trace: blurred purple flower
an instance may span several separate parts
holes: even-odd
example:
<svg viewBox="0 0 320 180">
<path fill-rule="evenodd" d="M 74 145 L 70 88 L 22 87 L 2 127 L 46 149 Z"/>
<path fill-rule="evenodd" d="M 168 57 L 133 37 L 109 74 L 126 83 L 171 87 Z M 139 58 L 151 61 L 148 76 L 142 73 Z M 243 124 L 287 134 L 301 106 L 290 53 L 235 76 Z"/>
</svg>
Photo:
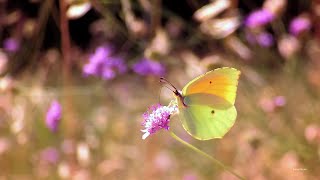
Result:
<svg viewBox="0 0 320 180">
<path fill-rule="evenodd" d="M 263 47 L 269 47 L 273 45 L 274 41 L 273 37 L 270 33 L 264 32 L 260 34 L 259 34 L 256 39 L 257 39 L 258 44 Z"/>
<path fill-rule="evenodd" d="M 269 11 L 264 9 L 260 9 L 260 10 L 253 11 L 253 12 L 249 14 L 245 21 L 245 25 L 250 28 L 253 28 L 266 25 L 267 24 L 274 20 L 274 15 Z"/>
<path fill-rule="evenodd" d="M 150 75 L 163 76 L 165 73 L 165 67 L 160 63 L 159 62 L 144 58 L 145 59 L 141 59 L 140 61 L 133 65 L 133 67 L 132 67 L 135 73 L 142 75 Z"/>
<path fill-rule="evenodd" d="M 126 72 L 127 68 L 122 58 L 110 56 L 112 51 L 111 48 L 107 46 L 101 46 L 96 49 L 95 53 L 90 56 L 89 61 L 83 68 L 83 73 L 87 76 L 91 76 L 89 75 L 101 77 L 106 80 L 113 79 L 116 75 L 117 73 L 121 74 L 125 72 Z"/>
<path fill-rule="evenodd" d="M 142 139 L 146 139 L 149 135 L 153 134 L 162 129 L 166 129 L 167 130 L 169 129 L 170 115 L 176 113 L 177 111 L 177 105 L 161 106 L 163 105 L 157 104 L 156 104 L 147 109 L 149 110 L 143 114 L 144 120 L 142 123 L 143 126 L 145 126 L 145 129 L 141 130 L 145 134 L 142 137 Z"/>
<path fill-rule="evenodd" d="M 273 102 L 274 100 L 274 104 L 276 107 L 280 107 L 285 106 L 286 102 L 286 100 L 284 96 L 276 96 L 275 98 L 274 96 Z"/>
<path fill-rule="evenodd" d="M 289 31 L 292 35 L 297 36 L 303 32 L 310 30 L 311 26 L 310 18 L 309 20 L 307 17 L 304 17 L 300 16 L 302 17 L 297 17 L 293 19 L 290 23 L 289 27 Z"/>
<path fill-rule="evenodd" d="M 61 118 L 62 110 L 61 106 L 57 100 L 54 100 L 51 104 L 46 114 L 46 121 L 45 121 L 47 128 L 48 128 L 53 132 L 55 132 L 57 129 Z"/>
<path fill-rule="evenodd" d="M 3 45 L 4 49 L 9 52 L 15 52 L 20 48 L 20 44 L 19 43 L 16 39 L 12 38 L 8 38 L 4 40 Z"/>
<path fill-rule="evenodd" d="M 260 46 L 265 47 L 271 47 L 274 43 L 274 39 L 272 35 L 273 34 L 271 34 L 267 32 L 262 32 L 258 34 L 255 35 L 249 32 L 246 33 L 246 38 L 249 43 L 253 45 L 259 44 Z"/>
<path fill-rule="evenodd" d="M 59 158 L 59 154 L 58 150 L 52 147 L 48 147 L 41 151 L 40 155 L 40 159 L 48 163 L 54 164 L 58 162 Z"/>
</svg>

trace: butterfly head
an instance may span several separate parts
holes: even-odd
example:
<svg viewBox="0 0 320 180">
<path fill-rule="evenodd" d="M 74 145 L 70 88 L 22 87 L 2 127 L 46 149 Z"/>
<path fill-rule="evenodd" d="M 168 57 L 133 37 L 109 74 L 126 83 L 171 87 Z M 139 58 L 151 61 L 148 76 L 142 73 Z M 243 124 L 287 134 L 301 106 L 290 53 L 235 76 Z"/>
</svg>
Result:
<svg viewBox="0 0 320 180">
<path fill-rule="evenodd" d="M 187 106 L 184 102 L 184 98 L 181 91 L 180 91 L 171 83 L 166 79 L 164 77 L 160 77 L 160 82 L 167 84 L 165 85 L 170 85 L 168 86 L 164 86 L 166 87 L 174 93 L 174 94 L 181 103 L 182 101 L 182 103 L 185 107 Z"/>
</svg>

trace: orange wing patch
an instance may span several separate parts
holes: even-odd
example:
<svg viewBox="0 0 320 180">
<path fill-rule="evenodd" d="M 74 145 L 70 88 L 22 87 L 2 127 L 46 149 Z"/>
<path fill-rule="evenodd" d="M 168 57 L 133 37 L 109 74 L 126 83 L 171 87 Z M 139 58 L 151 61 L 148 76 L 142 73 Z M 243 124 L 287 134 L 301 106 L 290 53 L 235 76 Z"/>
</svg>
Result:
<svg viewBox="0 0 320 180">
<path fill-rule="evenodd" d="M 232 104 L 234 104 L 236 96 L 238 81 L 241 72 L 233 68 L 229 68 L 225 67 L 226 68 L 219 68 L 212 71 L 210 71 L 203 75 L 196 78 L 190 82 L 183 88 L 182 92 L 183 96 L 186 96 L 192 94 L 199 93 L 203 93 L 212 94 L 223 98 Z"/>
</svg>

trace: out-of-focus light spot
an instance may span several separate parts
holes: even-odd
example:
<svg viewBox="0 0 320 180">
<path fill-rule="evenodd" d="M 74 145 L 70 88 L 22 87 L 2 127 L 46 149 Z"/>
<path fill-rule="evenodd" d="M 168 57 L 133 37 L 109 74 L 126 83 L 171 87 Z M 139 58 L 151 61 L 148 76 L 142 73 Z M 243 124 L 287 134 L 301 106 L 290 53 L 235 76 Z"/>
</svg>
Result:
<svg viewBox="0 0 320 180">
<path fill-rule="evenodd" d="M 7 70 L 8 58 L 7 54 L 0 50 L 0 75 L 2 74 Z"/>
<path fill-rule="evenodd" d="M 14 85 L 14 83 L 13 79 L 9 76 L 4 76 L 6 77 L 0 78 L 0 92 L 3 92 L 8 91 L 12 89 Z"/>
<path fill-rule="evenodd" d="M 197 174 L 193 172 L 188 172 L 184 174 L 182 178 L 182 180 L 197 180 L 198 178 Z"/>
<path fill-rule="evenodd" d="M 205 33 L 210 35 L 214 38 L 219 39 L 224 38 L 228 36 L 234 32 L 239 26 L 240 25 L 240 21 L 238 16 L 233 16 L 235 17 L 231 17 L 216 19 L 210 20 L 205 22 L 200 25 L 200 29 Z"/>
<path fill-rule="evenodd" d="M 23 104 L 19 104 L 15 106 L 12 110 L 12 114 L 11 116 L 14 121 L 13 122 L 11 125 L 11 131 L 15 134 L 17 134 L 23 129 L 24 125 L 25 112 L 25 108 Z"/>
<path fill-rule="evenodd" d="M 90 152 L 88 144 L 87 144 L 83 142 L 81 143 L 79 143 L 77 147 L 77 158 L 80 164 L 84 166 L 85 166 L 89 165 L 90 161 Z"/>
<path fill-rule="evenodd" d="M 50 147 L 43 149 L 40 153 L 40 160 L 41 160 L 47 163 L 54 164 L 58 162 L 59 158 L 59 154 L 58 150 L 52 147 Z"/>
<path fill-rule="evenodd" d="M 112 159 L 110 160 L 105 160 L 100 163 L 97 168 L 99 174 L 104 176 L 109 174 L 116 170 L 119 170 L 124 168 L 124 166 L 125 166 L 123 161 L 121 160 L 116 159 Z"/>
<path fill-rule="evenodd" d="M 77 3 L 70 5 L 70 6 L 67 10 L 66 14 L 69 19 L 77 19 L 85 15 L 91 8 L 91 3 L 89 2 L 85 2 L 81 3 Z"/>
<path fill-rule="evenodd" d="M 69 155 L 75 153 L 76 150 L 75 143 L 74 141 L 69 139 L 65 139 L 65 141 L 64 139 L 61 145 L 61 148 L 64 154 L 65 153 L 67 155 Z"/>
<path fill-rule="evenodd" d="M 285 36 L 281 38 L 280 39 L 278 42 L 278 48 L 279 52 L 284 58 L 288 59 L 295 55 L 300 49 L 301 48 L 300 45 L 299 41 L 294 37 L 292 36 Z"/>
<path fill-rule="evenodd" d="M 194 17 L 196 20 L 201 21 L 205 21 L 216 16 L 222 12 L 229 7 L 230 7 L 231 3 L 231 1 L 229 0 L 217 0 L 209 4 L 202 7 L 195 12 Z"/>
<path fill-rule="evenodd" d="M 281 15 L 285 9 L 287 4 L 287 0 L 265 0 L 263 5 L 263 9 L 267 9 L 268 10 L 273 14 L 277 16 Z"/>
<path fill-rule="evenodd" d="M 246 60 L 248 60 L 252 58 L 252 53 L 248 47 L 243 43 L 235 36 L 231 36 L 227 38 L 226 37 L 225 42 L 226 44 L 229 48 L 243 59 Z"/>
<path fill-rule="evenodd" d="M 71 172 L 70 166 L 65 162 L 63 162 L 59 164 L 58 169 L 58 174 L 61 178 L 66 179 L 70 178 Z"/>
<path fill-rule="evenodd" d="M 11 144 L 9 140 L 10 139 L 4 138 L 0 138 L 0 155 L 1 155 L 9 150 L 11 146 Z"/>
<path fill-rule="evenodd" d="M 88 180 L 92 179 L 90 175 L 90 172 L 89 171 L 85 169 L 80 169 L 82 170 L 77 170 L 72 177 L 72 180 Z"/>
<path fill-rule="evenodd" d="M 167 152 L 163 151 L 159 153 L 158 153 L 154 160 L 154 164 L 156 168 L 163 172 L 167 172 L 171 169 L 173 168 L 173 161 L 171 156 L 170 158 L 170 156 Z"/>
<path fill-rule="evenodd" d="M 315 142 L 320 143 L 320 127 L 314 124 L 311 124 L 307 126 L 304 133 L 306 139 L 309 143 L 313 143 Z"/>
</svg>

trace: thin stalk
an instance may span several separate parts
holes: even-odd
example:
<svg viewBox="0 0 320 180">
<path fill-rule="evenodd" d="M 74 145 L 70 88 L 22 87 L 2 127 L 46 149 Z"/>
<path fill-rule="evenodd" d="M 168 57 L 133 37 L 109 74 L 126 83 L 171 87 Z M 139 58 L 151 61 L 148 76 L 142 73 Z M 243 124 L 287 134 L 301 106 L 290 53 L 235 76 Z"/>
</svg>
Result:
<svg viewBox="0 0 320 180">
<path fill-rule="evenodd" d="M 75 119 L 76 119 L 75 115 L 73 111 L 73 101 L 72 96 L 68 95 L 68 91 L 69 91 L 68 87 L 72 84 L 71 67 L 71 45 L 69 28 L 69 24 L 68 20 L 66 16 L 67 6 L 67 1 L 65 0 L 61 0 L 59 1 L 60 9 L 60 20 L 61 42 L 61 48 L 63 60 L 62 68 L 63 82 L 63 93 L 67 95 L 63 98 L 64 102 L 64 107 L 65 111 L 64 116 L 67 121 L 65 122 L 67 131 L 66 132 L 68 137 L 76 137 L 76 134 L 79 126 L 79 122 L 78 124 Z"/>
<path fill-rule="evenodd" d="M 175 139 L 184 145 L 198 153 L 206 157 L 211 160 L 211 161 L 219 166 L 223 169 L 229 172 L 238 178 L 242 180 L 245 180 L 245 178 L 243 178 L 243 177 L 239 175 L 235 172 L 229 167 L 225 165 L 218 160 L 206 153 L 202 151 L 196 147 L 183 140 L 176 135 L 176 134 L 171 131 L 170 130 L 170 135 Z"/>
</svg>

